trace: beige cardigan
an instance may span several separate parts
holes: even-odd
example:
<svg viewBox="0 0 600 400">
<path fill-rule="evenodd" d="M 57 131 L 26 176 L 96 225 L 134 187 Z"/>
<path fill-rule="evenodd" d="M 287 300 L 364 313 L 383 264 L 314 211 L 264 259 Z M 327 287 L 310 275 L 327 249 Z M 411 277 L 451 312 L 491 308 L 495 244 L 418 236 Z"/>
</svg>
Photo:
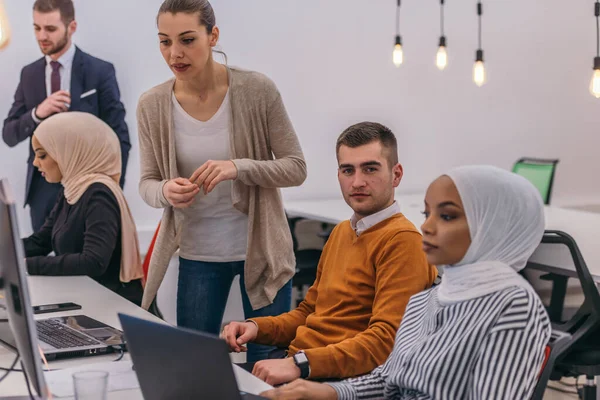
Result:
<svg viewBox="0 0 600 400">
<path fill-rule="evenodd" d="M 306 177 L 306 165 L 300 145 L 277 88 L 271 80 L 260 73 L 229 68 L 229 91 L 231 104 L 230 155 L 238 170 L 238 176 L 232 186 L 233 207 L 248 215 L 248 243 L 244 276 L 247 293 L 253 308 L 258 309 L 271 304 L 277 293 L 294 275 L 295 261 L 290 233 L 278 188 L 301 185 Z M 154 208 L 164 208 L 161 224 L 150 263 L 142 304 L 147 309 L 153 300 L 164 277 L 170 260 L 178 247 L 181 223 L 161 190 L 167 180 L 179 177 L 176 159 L 172 118 L 172 93 L 174 78 L 149 90 L 140 97 L 137 112 L 141 164 L 140 193 L 145 202 Z"/>
</svg>

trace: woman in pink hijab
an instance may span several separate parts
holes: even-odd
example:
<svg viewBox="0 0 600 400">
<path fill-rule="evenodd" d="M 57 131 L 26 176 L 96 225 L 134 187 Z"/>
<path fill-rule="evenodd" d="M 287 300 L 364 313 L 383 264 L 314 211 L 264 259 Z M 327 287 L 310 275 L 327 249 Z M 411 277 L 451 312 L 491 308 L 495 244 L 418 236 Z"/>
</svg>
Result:
<svg viewBox="0 0 600 400">
<path fill-rule="evenodd" d="M 121 166 L 120 144 L 117 136 L 107 124 L 91 114 L 78 112 L 55 114 L 42 122 L 34 132 L 32 144 L 35 155 L 34 165 L 49 183 L 61 183 L 63 188 L 51 213 L 40 230 L 24 240 L 28 272 L 32 275 L 87 275 L 136 304 L 140 304 L 143 290 L 141 280 L 143 275 L 137 235 L 135 224 L 123 193 L 119 185 Z M 49 256 L 52 251 L 55 255 Z"/>
</svg>

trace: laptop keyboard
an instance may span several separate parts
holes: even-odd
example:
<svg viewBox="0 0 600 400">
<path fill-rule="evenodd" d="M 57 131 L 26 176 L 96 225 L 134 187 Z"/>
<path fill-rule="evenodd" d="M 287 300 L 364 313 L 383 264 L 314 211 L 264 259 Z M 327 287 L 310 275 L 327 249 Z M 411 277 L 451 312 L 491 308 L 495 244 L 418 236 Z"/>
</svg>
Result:
<svg viewBox="0 0 600 400">
<path fill-rule="evenodd" d="M 61 323 L 54 320 L 36 320 L 38 339 L 58 349 L 73 348 L 78 347 L 98 345 L 102 345 L 102 343 L 83 334 Z"/>
</svg>

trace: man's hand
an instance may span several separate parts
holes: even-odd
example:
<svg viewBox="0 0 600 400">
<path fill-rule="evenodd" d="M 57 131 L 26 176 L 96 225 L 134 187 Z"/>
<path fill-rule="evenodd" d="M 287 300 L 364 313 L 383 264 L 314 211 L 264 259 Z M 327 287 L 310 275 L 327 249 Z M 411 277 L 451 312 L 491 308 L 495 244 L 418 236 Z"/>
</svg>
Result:
<svg viewBox="0 0 600 400">
<path fill-rule="evenodd" d="M 301 377 L 301 372 L 299 368 L 291 357 L 281 359 L 263 360 L 256 363 L 251 373 L 272 386 L 290 382 Z"/>
<path fill-rule="evenodd" d="M 238 352 L 244 352 L 248 350 L 244 345 L 249 342 L 255 340 L 258 334 L 258 328 L 256 324 L 252 322 L 231 322 L 230 324 L 226 325 L 221 333 L 220 337 L 226 341 L 229 346 L 231 351 Z"/>
<path fill-rule="evenodd" d="M 69 92 L 61 90 L 52 94 L 48 97 L 40 104 L 36 107 L 35 114 L 39 119 L 44 119 L 54 114 L 63 112 L 68 111 L 71 102 L 71 98 Z"/>
<path fill-rule="evenodd" d="M 238 172 L 234 162 L 230 160 L 222 161 L 224 160 L 216 161 L 210 160 L 206 162 L 195 171 L 190 178 L 191 183 L 196 183 L 199 187 L 203 187 L 204 193 L 207 194 L 211 192 L 215 187 L 219 183 L 226 180 L 236 180 Z"/>
<path fill-rule="evenodd" d="M 199 187 L 188 180 L 184 178 L 176 178 L 166 182 L 162 188 L 164 196 L 171 205 L 176 208 L 186 208 L 190 206 L 199 192 Z"/>
<path fill-rule="evenodd" d="M 260 396 L 270 399 L 287 400 L 337 400 L 337 392 L 330 386 L 325 384 L 307 381 L 302 379 L 298 379 L 288 384 L 275 389 L 260 393 Z"/>
</svg>

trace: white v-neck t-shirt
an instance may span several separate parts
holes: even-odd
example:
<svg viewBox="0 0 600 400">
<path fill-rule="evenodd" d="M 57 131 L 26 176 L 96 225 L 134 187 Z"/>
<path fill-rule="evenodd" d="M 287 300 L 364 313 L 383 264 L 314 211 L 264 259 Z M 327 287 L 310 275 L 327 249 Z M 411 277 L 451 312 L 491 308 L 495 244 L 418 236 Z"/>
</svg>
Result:
<svg viewBox="0 0 600 400">
<path fill-rule="evenodd" d="M 191 260 L 211 262 L 228 262 L 245 260 L 247 247 L 248 216 L 234 208 L 232 204 L 232 180 L 220 182 L 210 193 L 205 195 L 202 189 L 190 207 L 183 209 L 175 209 L 175 213 L 181 213 L 183 222 L 180 245 L 180 257 Z M 195 170 L 209 160 L 230 160 L 231 105 L 228 91 L 219 109 L 207 122 L 199 121 L 187 113 L 179 103 L 173 93 L 172 100 L 176 155 L 178 171 L 182 177 L 189 178 Z"/>
</svg>

